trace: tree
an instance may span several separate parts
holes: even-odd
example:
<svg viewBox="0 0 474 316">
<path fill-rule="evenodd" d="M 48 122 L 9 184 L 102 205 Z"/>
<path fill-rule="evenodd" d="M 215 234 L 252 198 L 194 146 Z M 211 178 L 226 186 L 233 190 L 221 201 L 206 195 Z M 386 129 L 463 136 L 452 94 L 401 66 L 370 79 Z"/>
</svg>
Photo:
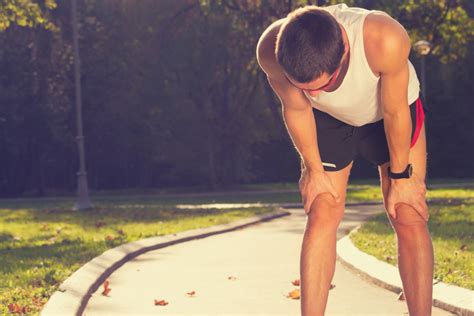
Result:
<svg viewBox="0 0 474 316">
<path fill-rule="evenodd" d="M 40 26 L 52 30 L 57 29 L 54 24 L 49 21 L 48 14 L 48 10 L 56 9 L 57 5 L 56 0 L 48 0 L 40 1 L 40 3 L 30 0 L 0 0 L 0 31 L 4 31 L 12 25 L 18 25 L 24 27 L 35 27 Z"/>
</svg>

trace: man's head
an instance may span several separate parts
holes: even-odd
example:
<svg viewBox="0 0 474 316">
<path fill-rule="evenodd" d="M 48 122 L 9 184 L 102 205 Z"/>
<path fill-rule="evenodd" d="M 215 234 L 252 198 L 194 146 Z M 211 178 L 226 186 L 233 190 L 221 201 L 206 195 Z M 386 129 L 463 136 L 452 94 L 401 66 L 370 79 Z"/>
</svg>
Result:
<svg viewBox="0 0 474 316">
<path fill-rule="evenodd" d="M 315 6 L 307 6 L 296 10 L 289 14 L 286 20 L 281 27 L 277 37 L 276 48 L 275 54 L 278 62 L 282 67 L 286 74 L 293 80 L 299 83 L 308 83 L 318 78 L 330 78 L 339 67 L 344 53 L 344 42 L 339 24 L 329 13 Z"/>
</svg>

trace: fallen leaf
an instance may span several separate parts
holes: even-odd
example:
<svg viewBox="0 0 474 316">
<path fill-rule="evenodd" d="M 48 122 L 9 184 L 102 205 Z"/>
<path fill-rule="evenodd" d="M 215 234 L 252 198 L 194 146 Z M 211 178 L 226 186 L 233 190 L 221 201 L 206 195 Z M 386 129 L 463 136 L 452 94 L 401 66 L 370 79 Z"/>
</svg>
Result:
<svg viewBox="0 0 474 316">
<path fill-rule="evenodd" d="M 159 301 L 155 299 L 154 302 L 155 300 L 155 306 L 158 305 L 164 306 L 168 304 L 169 303 L 164 300 L 161 300 Z"/>
<path fill-rule="evenodd" d="M 229 276 L 228 279 L 231 280 L 235 280 L 238 279 L 234 276 Z"/>
<path fill-rule="evenodd" d="M 397 300 L 404 301 L 405 299 L 404 292 L 402 292 L 404 291 L 400 292 L 398 298 L 397 296 Z"/>
<path fill-rule="evenodd" d="M 12 303 L 8 305 L 9 310 L 11 313 L 26 314 L 30 311 L 29 307 L 28 306 L 24 306 L 22 307 L 19 305 L 15 303 Z"/>
<path fill-rule="evenodd" d="M 32 299 L 34 305 L 41 308 L 46 302 L 41 299 L 40 297 L 34 296 Z"/>
<path fill-rule="evenodd" d="M 102 295 L 107 296 L 108 296 L 108 294 L 111 290 L 111 288 L 109 288 L 109 284 L 110 284 L 109 280 L 106 280 L 103 284 L 104 290 L 102 291 Z"/>
<path fill-rule="evenodd" d="M 294 289 L 293 291 L 289 292 L 287 297 L 289 298 L 296 299 L 300 299 L 300 290 L 298 289 Z"/>
<path fill-rule="evenodd" d="M 300 280 L 298 279 L 294 279 L 296 280 L 292 281 L 292 284 L 296 286 L 299 286 L 300 284 Z"/>
<path fill-rule="evenodd" d="M 19 313 L 21 312 L 21 308 L 18 304 L 14 303 L 12 303 L 8 305 L 9 311 L 12 313 Z"/>
<path fill-rule="evenodd" d="M 190 292 L 186 293 L 186 294 L 190 296 L 194 296 L 195 295 L 195 291 Z"/>
<path fill-rule="evenodd" d="M 330 289 L 329 287 L 330 290 L 336 287 L 336 285 L 334 284 L 330 284 Z"/>
</svg>

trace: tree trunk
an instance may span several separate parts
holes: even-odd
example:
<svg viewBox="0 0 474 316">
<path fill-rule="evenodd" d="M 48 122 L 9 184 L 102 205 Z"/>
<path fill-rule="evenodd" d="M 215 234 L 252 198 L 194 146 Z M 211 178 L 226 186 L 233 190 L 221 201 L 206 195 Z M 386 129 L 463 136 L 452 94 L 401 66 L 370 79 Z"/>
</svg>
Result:
<svg viewBox="0 0 474 316">
<path fill-rule="evenodd" d="M 217 175 L 217 173 L 215 161 L 215 147 L 214 138 L 212 134 L 211 128 L 207 124 L 207 129 L 208 135 L 207 140 L 208 154 L 208 158 L 209 180 L 209 185 L 212 190 L 216 190 L 218 186 Z"/>
</svg>

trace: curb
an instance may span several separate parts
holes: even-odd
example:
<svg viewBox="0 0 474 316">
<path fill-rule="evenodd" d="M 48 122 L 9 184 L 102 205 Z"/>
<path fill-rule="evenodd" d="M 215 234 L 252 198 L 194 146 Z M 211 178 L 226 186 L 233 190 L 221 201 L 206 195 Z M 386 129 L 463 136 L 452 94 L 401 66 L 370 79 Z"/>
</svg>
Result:
<svg viewBox="0 0 474 316">
<path fill-rule="evenodd" d="M 128 261 L 143 253 L 154 250 L 195 239 L 205 238 L 214 235 L 228 232 L 243 228 L 247 226 L 271 220 L 292 214 L 280 207 L 276 211 L 243 219 L 229 223 L 175 233 L 167 235 L 147 238 L 131 242 L 108 250 L 88 262 L 76 271 L 61 284 L 58 289 L 50 298 L 44 306 L 40 313 L 41 316 L 58 315 L 66 316 L 67 315 L 82 315 L 92 294 L 95 292 L 112 273 Z"/>
<path fill-rule="evenodd" d="M 403 289 L 398 269 L 394 266 L 378 259 L 371 255 L 364 253 L 355 246 L 350 239 L 350 235 L 356 232 L 361 226 L 360 224 L 337 242 L 337 257 L 339 261 L 351 270 L 357 273 L 365 279 L 381 287 L 396 293 L 400 293 Z M 474 316 L 474 291 L 460 287 L 433 280 L 433 306 L 438 307 L 447 311 L 463 316 Z"/>
</svg>

